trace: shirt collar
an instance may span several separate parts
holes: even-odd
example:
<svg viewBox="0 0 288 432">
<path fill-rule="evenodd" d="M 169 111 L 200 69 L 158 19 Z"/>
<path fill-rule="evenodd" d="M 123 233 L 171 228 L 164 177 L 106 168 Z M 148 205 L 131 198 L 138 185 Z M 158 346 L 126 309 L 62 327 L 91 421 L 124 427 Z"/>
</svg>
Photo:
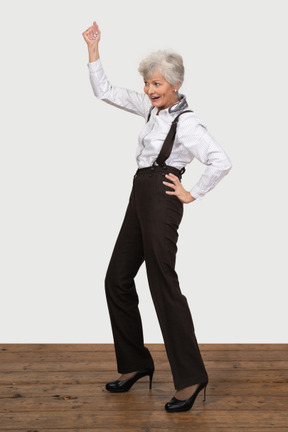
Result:
<svg viewBox="0 0 288 432">
<path fill-rule="evenodd" d="M 176 113 L 182 111 L 188 107 L 188 103 L 185 95 L 178 93 L 177 97 L 179 99 L 177 103 L 173 105 L 166 109 L 160 111 L 160 113 L 163 111 L 169 113 L 169 114 L 174 113 Z M 150 114 L 152 111 L 155 107 L 152 106 L 150 110 Z"/>
<path fill-rule="evenodd" d="M 179 101 L 175 104 L 168 108 L 168 112 L 171 113 L 172 113 L 176 112 L 181 111 L 188 107 L 188 104 L 185 95 L 181 94 L 178 94 L 178 97 Z"/>
</svg>

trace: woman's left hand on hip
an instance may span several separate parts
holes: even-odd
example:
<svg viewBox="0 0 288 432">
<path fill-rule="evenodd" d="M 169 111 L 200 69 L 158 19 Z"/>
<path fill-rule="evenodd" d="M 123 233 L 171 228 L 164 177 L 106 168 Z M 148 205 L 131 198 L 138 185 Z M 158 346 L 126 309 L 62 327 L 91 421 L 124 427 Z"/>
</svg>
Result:
<svg viewBox="0 0 288 432">
<path fill-rule="evenodd" d="M 173 174 L 167 174 L 169 175 L 165 175 L 165 176 L 170 182 L 163 181 L 163 185 L 164 184 L 170 188 L 174 189 L 171 192 L 170 190 L 166 191 L 166 194 L 170 195 L 174 195 L 183 203 L 189 203 L 195 200 L 195 199 L 190 193 L 190 192 L 185 190 L 183 186 L 178 177 Z"/>
</svg>

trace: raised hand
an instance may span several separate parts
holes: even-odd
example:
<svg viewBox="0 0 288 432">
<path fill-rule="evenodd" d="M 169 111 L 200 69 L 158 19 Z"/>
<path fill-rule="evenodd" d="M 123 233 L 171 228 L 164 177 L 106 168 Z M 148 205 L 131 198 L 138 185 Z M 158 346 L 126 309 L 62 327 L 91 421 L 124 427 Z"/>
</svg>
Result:
<svg viewBox="0 0 288 432">
<path fill-rule="evenodd" d="M 101 33 L 99 27 L 96 23 L 95 21 L 94 21 L 92 26 L 82 33 L 83 37 L 87 44 L 89 53 L 89 62 L 93 62 L 99 59 L 99 49 L 98 47 L 101 35 Z"/>
<path fill-rule="evenodd" d="M 87 44 L 89 49 L 90 48 L 97 47 L 100 40 L 101 34 L 99 27 L 96 23 L 95 21 L 94 21 L 92 26 L 82 33 L 83 37 Z"/>
</svg>

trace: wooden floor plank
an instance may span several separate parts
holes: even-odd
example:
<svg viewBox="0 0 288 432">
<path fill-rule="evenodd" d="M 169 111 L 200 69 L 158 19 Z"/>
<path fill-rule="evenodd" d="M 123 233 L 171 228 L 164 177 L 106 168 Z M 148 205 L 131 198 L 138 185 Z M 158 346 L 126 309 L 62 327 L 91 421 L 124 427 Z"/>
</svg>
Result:
<svg viewBox="0 0 288 432">
<path fill-rule="evenodd" d="M 85 365 L 97 366 L 97 368 L 103 370 L 107 364 L 106 370 L 116 370 L 116 363 L 115 354 L 111 352 L 101 352 L 73 353 L 69 352 L 65 353 L 58 353 L 48 352 L 43 355 L 39 353 L 20 353 L 7 353 L 0 355 L 0 372 L 8 370 L 10 365 L 16 371 L 17 364 L 22 363 L 23 366 L 30 368 L 39 363 L 45 363 L 48 367 L 52 367 L 52 363 L 55 365 L 65 363 L 73 364 L 74 369 L 77 367 L 81 368 Z M 251 351 L 250 353 L 245 351 L 232 351 L 222 352 L 209 351 L 202 353 L 203 359 L 208 368 L 212 369 L 227 368 L 230 364 L 235 368 L 243 368 L 254 369 L 273 368 L 275 363 L 276 368 L 288 369 L 288 351 L 265 352 L 261 351 Z M 156 354 L 152 354 L 156 368 L 161 364 L 161 369 L 170 370 L 168 360 L 165 352 L 157 352 Z"/>
<path fill-rule="evenodd" d="M 87 344 L 83 343 L 67 344 L 57 344 L 53 343 L 43 344 L 19 343 L 21 344 L 0 344 L 0 352 L 26 352 L 30 351 L 45 352 L 89 352 L 93 351 L 100 352 L 114 352 L 113 344 Z M 261 350 L 265 352 L 269 351 L 288 351 L 288 344 L 272 344 L 274 343 L 266 344 L 199 344 L 200 350 L 205 351 L 257 351 Z M 159 343 L 154 344 L 145 344 L 149 349 L 154 352 L 158 351 L 163 352 L 163 344 Z"/>
<path fill-rule="evenodd" d="M 76 429 L 72 428 L 68 428 L 54 429 L 56 428 L 51 429 L 41 428 L 41 431 L 30 429 L 25 428 L 17 429 L 13 430 L 13 432 L 119 432 L 119 430 L 118 426 L 114 427 L 109 427 L 107 428 L 102 426 L 98 427 L 98 429 L 95 425 L 93 428 L 84 428 L 86 429 L 78 428 Z M 121 428 L 121 432 L 149 432 L 152 430 L 142 427 L 138 427 L 126 428 L 124 429 Z M 276 432 L 281 432 L 283 431 L 277 429 Z M 156 432 L 160 432 L 158 428 Z M 154 428 L 154 432 L 156 431 Z M 183 428 L 181 431 L 183 432 Z M 163 428 L 162 431 L 160 431 L 163 432 Z"/>
<path fill-rule="evenodd" d="M 68 372 L 79 371 L 116 371 L 116 365 L 115 361 L 96 360 L 92 362 L 88 361 L 61 361 L 54 357 L 55 361 L 46 361 L 43 359 L 40 361 L 33 360 L 33 358 L 24 361 L 19 359 L 2 362 L 0 364 L 0 372 L 20 372 L 24 371 L 35 372 L 43 372 L 47 371 L 54 372 L 64 371 Z M 208 371 L 217 370 L 246 370 L 253 371 L 288 370 L 288 361 L 210 361 L 208 360 L 204 362 Z M 156 368 L 165 371 L 170 371 L 170 366 L 167 359 L 167 361 L 159 362 L 155 363 Z M 117 375 L 117 371 L 113 373 Z"/>
<path fill-rule="evenodd" d="M 76 409 L 69 411 L 69 416 L 66 412 L 50 411 L 52 412 L 26 413 L 13 414 L 7 413 L 1 414 L 1 428 L 8 431 L 18 428 L 46 428 L 83 427 L 81 428 L 98 426 L 109 427 L 120 427 L 124 425 L 130 427 L 139 427 L 140 423 L 142 427 L 151 428 L 166 428 L 173 431 L 180 425 L 184 427 L 190 426 L 203 427 L 215 426 L 220 427 L 251 427 L 254 423 L 259 427 L 268 427 L 272 428 L 276 425 L 283 428 L 288 426 L 288 415 L 286 412 L 272 411 L 267 412 L 263 411 L 221 411 L 193 410 L 182 413 L 167 413 L 163 410 L 150 412 L 149 410 L 132 414 L 128 407 L 125 411 L 122 407 L 112 413 L 108 411 L 106 413 L 98 412 L 95 406 L 95 410 L 88 412 L 82 412 Z"/>
<path fill-rule="evenodd" d="M 97 362 L 101 359 L 116 364 L 115 354 L 111 351 L 98 351 L 76 352 L 74 353 L 70 351 L 62 352 L 47 351 L 43 353 L 38 351 L 30 351 L 24 352 L 22 351 L 18 352 L 0 352 L 0 364 L 18 361 L 27 361 L 32 360 L 36 362 L 53 362 L 57 361 L 70 362 Z M 244 350 L 240 351 L 228 350 L 226 351 L 202 351 L 202 354 L 204 361 L 214 361 L 228 362 L 232 361 L 236 362 L 251 361 L 265 362 L 270 361 L 288 361 L 288 351 L 283 350 L 275 351 L 267 350 L 269 351 L 257 350 L 250 351 Z M 155 362 L 168 362 L 167 356 L 165 352 L 156 351 L 151 353 Z"/>
<path fill-rule="evenodd" d="M 94 396 L 104 391 L 104 383 L 88 384 L 62 384 L 56 385 L 42 384 L 32 385 L 29 383 L 21 385 L 4 385 L 0 386 L 0 398 L 17 398 L 17 394 L 20 397 L 41 397 L 45 396 L 50 397 L 57 395 L 65 396 L 65 395 L 81 397 Z M 250 383 L 248 388 L 246 382 L 237 382 L 237 385 L 231 381 L 214 383 L 213 381 L 210 381 L 207 390 L 207 397 L 212 396 L 216 396 L 221 399 L 224 396 L 261 396 L 266 397 L 273 396 L 286 397 L 288 402 L 288 387 L 287 383 L 273 383 L 273 386 L 269 383 Z M 158 385 L 153 384 L 153 393 L 166 396 L 173 392 L 174 388 L 172 383 L 163 382 Z M 140 381 L 129 391 L 134 394 L 147 396 L 148 386 Z"/>
<path fill-rule="evenodd" d="M 231 427 L 227 426 L 201 425 L 196 425 L 195 427 L 192 421 L 190 426 L 184 427 L 176 427 L 173 432 L 287 432 L 287 427 L 281 428 L 275 427 L 275 425 L 266 427 L 262 426 L 258 428 L 257 426 L 251 428 L 246 426 L 242 427 L 243 426 L 234 425 Z M 172 432 L 172 429 L 164 428 L 157 428 L 151 427 L 153 428 L 146 429 L 142 432 Z M 85 432 L 90 432 L 90 429 L 85 429 Z M 94 431 L 95 432 L 99 432 L 99 429 Z M 103 432 L 107 432 L 104 430 L 103 428 Z M 128 430 L 124 432 L 130 432 Z M 46 432 L 44 431 L 40 430 L 42 432 Z M 111 432 L 113 431 L 111 428 Z"/>
<path fill-rule="evenodd" d="M 106 427 L 101 426 L 98 428 L 94 426 L 93 428 L 84 428 L 86 429 L 79 428 L 75 429 L 73 428 L 68 428 L 54 429 L 56 428 L 51 429 L 41 428 L 41 431 L 37 431 L 32 429 L 27 430 L 27 428 L 15 429 L 13 429 L 13 432 L 119 432 L 119 430 L 118 426 L 112 428 L 110 427 L 106 428 Z M 140 427 L 125 428 L 126 429 L 121 429 L 122 432 L 148 432 L 152 430 L 150 428 L 149 431 L 146 428 Z M 276 432 L 281 432 L 283 431 L 277 429 Z M 159 428 L 156 432 L 160 432 Z M 154 428 L 154 432 L 156 431 Z M 183 428 L 182 431 L 183 432 Z"/>
<path fill-rule="evenodd" d="M 12 399 L 13 401 L 5 399 L 1 401 L 0 408 L 0 413 L 44 412 L 69 411 L 72 409 L 77 409 L 77 411 L 92 411 L 97 405 L 97 412 L 107 412 L 120 409 L 125 409 L 129 405 L 129 411 L 140 413 L 147 410 L 149 404 L 149 412 L 156 411 L 161 411 L 168 399 L 168 395 L 160 394 L 162 395 L 152 393 L 144 395 L 134 394 L 117 395 L 103 394 L 99 394 L 95 396 L 85 397 L 66 395 L 55 395 L 55 397 L 19 398 Z M 221 397 L 217 396 L 208 396 L 205 405 L 205 411 L 215 410 L 220 411 L 242 410 L 251 411 L 261 409 L 268 411 L 287 411 L 287 398 L 276 396 L 230 396 Z M 203 402 L 201 394 L 197 399 L 194 405 L 193 410 L 203 409 Z"/>
<path fill-rule="evenodd" d="M 98 384 L 105 383 L 111 379 L 115 372 L 111 375 L 110 371 L 82 371 L 78 372 L 76 371 L 68 372 L 64 371 L 54 372 L 38 372 L 40 371 L 30 372 L 25 371 L 21 372 L 8 372 L 0 374 L 0 385 L 12 385 L 29 384 L 34 385 L 41 384 L 76 384 Z M 208 371 L 210 379 L 216 382 L 241 382 L 245 381 L 247 384 L 257 382 L 275 383 L 282 382 L 288 383 L 288 370 L 278 370 L 252 371 L 234 370 L 232 371 L 220 370 L 218 371 Z M 172 376 L 165 371 L 157 370 L 154 375 L 153 380 L 154 383 L 161 383 L 167 381 L 172 383 Z M 147 381 L 148 383 L 148 377 L 146 377 Z"/>
<path fill-rule="evenodd" d="M 221 432 L 283 432 L 287 432 L 287 427 L 283 428 L 280 428 L 273 426 L 273 429 L 264 427 L 259 428 L 256 426 L 251 428 L 249 427 L 237 427 L 233 426 L 232 428 L 225 426 L 220 429 L 210 424 L 208 429 L 206 425 L 197 425 L 195 428 L 192 422 L 186 427 L 178 427 L 174 428 L 173 432 L 219 432 L 221 429 Z M 82 428 L 72 428 L 50 429 L 42 428 L 38 431 L 31 429 L 27 430 L 27 428 L 23 429 L 13 429 L 13 432 L 115 432 L 119 432 L 119 426 L 114 427 L 112 426 L 107 427 L 103 426 L 99 427 L 95 426 L 91 428 L 89 427 L 84 429 Z M 152 427 L 133 427 L 131 428 L 125 427 L 121 428 L 121 432 L 172 432 L 171 429 L 161 427 L 157 428 Z"/>
</svg>

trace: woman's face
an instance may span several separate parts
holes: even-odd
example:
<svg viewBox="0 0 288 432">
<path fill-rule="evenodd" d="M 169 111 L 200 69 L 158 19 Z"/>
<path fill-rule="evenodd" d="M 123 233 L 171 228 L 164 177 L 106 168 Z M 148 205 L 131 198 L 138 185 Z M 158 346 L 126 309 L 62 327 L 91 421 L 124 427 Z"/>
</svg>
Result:
<svg viewBox="0 0 288 432">
<path fill-rule="evenodd" d="M 163 76 L 157 71 L 148 79 L 144 79 L 144 91 L 149 97 L 153 106 L 157 107 L 159 110 L 168 108 L 178 102 L 178 99 L 175 91 L 177 90 L 179 86 L 173 86 L 165 80 Z"/>
</svg>

